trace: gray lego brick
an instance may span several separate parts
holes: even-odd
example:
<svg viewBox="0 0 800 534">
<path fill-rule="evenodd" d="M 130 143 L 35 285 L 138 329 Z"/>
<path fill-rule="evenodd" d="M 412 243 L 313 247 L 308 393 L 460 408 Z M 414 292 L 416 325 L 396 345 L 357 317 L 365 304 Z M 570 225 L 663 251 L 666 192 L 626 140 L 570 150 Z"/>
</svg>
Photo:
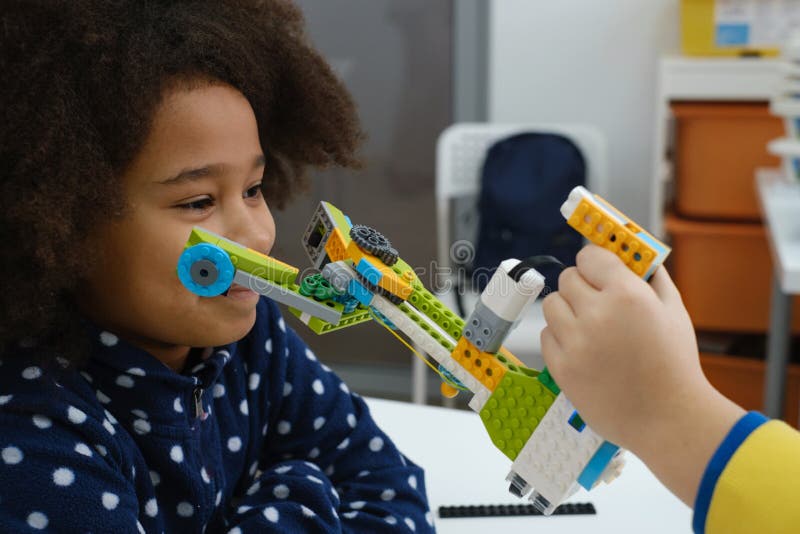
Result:
<svg viewBox="0 0 800 534">
<path fill-rule="evenodd" d="M 356 277 L 352 270 L 347 265 L 340 261 L 327 264 L 322 270 L 322 275 L 331 285 L 335 290 L 342 292 L 347 292 L 348 286 L 351 280 L 356 279 Z"/>
<path fill-rule="evenodd" d="M 497 352 L 513 327 L 513 323 L 499 317 L 479 299 L 473 311 L 465 322 L 463 334 L 471 343 L 484 352 L 493 353 Z"/>
<path fill-rule="evenodd" d="M 305 297 L 285 286 L 277 284 L 241 271 L 237 269 L 233 282 L 248 288 L 260 294 L 268 297 L 282 304 L 293 307 L 312 316 L 332 324 L 338 324 L 341 318 L 341 313 L 311 298 Z"/>
<path fill-rule="evenodd" d="M 310 262 L 315 268 L 319 269 L 323 262 L 326 255 L 324 247 L 330 234 L 334 228 L 333 222 L 324 205 L 320 203 L 312 217 L 303 235 L 301 243 L 309 258 Z M 321 239 L 320 243 L 316 246 L 309 245 L 309 241 L 311 237 L 317 230 L 320 225 L 325 226 L 325 234 Z"/>
</svg>

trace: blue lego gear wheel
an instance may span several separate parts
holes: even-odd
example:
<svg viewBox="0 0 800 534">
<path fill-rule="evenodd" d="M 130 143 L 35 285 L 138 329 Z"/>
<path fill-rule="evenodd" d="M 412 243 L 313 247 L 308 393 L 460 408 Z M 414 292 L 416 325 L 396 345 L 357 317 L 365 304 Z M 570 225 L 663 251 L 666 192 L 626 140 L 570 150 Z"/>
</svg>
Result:
<svg viewBox="0 0 800 534">
<path fill-rule="evenodd" d="M 202 243 L 190 247 L 184 250 L 179 259 L 177 269 L 178 277 L 185 287 L 197 295 L 205 297 L 212 297 L 220 295 L 229 289 L 233 281 L 235 269 L 229 255 L 220 247 L 206 243 Z"/>
</svg>

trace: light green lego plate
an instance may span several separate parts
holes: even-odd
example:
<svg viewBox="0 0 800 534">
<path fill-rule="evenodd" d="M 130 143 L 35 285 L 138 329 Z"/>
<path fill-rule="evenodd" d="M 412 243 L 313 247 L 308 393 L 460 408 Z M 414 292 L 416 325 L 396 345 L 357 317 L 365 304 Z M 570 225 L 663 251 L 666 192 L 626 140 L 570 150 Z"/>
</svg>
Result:
<svg viewBox="0 0 800 534">
<path fill-rule="evenodd" d="M 247 248 L 214 233 L 194 226 L 187 243 L 186 248 L 201 243 L 208 243 L 218 246 L 228 253 L 235 268 L 255 276 L 283 285 L 292 285 L 297 275 L 299 269 Z"/>
<path fill-rule="evenodd" d="M 480 412 L 480 416 L 491 439 L 497 448 L 513 461 L 517 456 L 556 398 L 555 394 L 530 373 L 529 368 L 516 371 L 509 369 Z"/>
<path fill-rule="evenodd" d="M 334 325 L 318 318 L 314 317 L 310 317 L 308 321 L 303 321 L 312 331 L 319 335 L 324 334 L 366 322 L 370 321 L 372 317 L 367 309 L 358 308 L 351 313 L 343 315 L 339 323 Z M 302 319 L 302 311 L 295 308 L 289 307 L 289 311 L 295 316 Z M 337 303 L 339 306 L 343 305 Z"/>
</svg>

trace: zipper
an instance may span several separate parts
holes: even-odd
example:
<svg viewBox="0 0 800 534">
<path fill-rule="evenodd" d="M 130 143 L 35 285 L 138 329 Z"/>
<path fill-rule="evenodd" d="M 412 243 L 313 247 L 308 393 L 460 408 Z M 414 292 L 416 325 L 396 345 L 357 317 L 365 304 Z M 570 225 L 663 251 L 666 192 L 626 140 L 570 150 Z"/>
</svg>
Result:
<svg viewBox="0 0 800 534">
<path fill-rule="evenodd" d="M 198 387 L 193 390 L 194 409 L 195 417 L 202 421 L 207 418 L 207 414 L 204 410 L 202 402 L 202 396 L 204 391 L 202 387 Z"/>
</svg>

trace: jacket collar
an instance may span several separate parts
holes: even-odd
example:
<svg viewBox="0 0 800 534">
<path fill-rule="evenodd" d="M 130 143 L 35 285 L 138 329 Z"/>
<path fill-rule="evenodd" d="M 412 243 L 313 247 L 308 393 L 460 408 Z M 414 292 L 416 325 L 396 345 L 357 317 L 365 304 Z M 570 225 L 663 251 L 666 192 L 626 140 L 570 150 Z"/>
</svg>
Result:
<svg viewBox="0 0 800 534">
<path fill-rule="evenodd" d="M 210 409 L 203 393 L 215 384 L 226 364 L 236 355 L 237 343 L 209 349 L 192 349 L 187 365 L 187 369 L 179 374 L 145 351 L 134 346 L 110 332 L 92 326 L 90 332 L 92 343 L 91 358 L 82 372 L 85 379 L 91 384 L 100 403 L 117 418 L 137 429 L 148 429 L 154 424 L 174 426 L 194 426 L 197 418 L 202 417 Z"/>
</svg>

